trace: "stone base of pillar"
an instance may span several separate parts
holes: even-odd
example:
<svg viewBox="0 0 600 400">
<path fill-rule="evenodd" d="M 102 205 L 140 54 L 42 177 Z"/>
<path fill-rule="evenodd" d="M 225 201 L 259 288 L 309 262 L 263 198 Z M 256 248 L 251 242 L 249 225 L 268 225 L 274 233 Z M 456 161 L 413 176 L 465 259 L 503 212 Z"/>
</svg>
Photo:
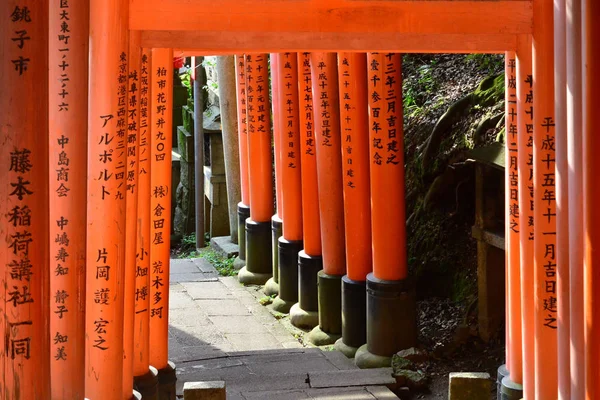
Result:
<svg viewBox="0 0 600 400">
<path fill-rule="evenodd" d="M 271 247 L 271 239 L 270 222 L 257 222 L 248 218 L 246 221 L 245 231 L 246 241 L 246 266 L 241 269 L 238 274 L 238 279 L 240 283 L 247 284 L 264 285 L 272 275 L 271 256 L 272 252 Z"/>
<path fill-rule="evenodd" d="M 357 281 L 351 280 L 346 274 L 342 279 L 342 340 L 337 342 L 336 345 L 342 353 L 346 354 L 349 358 L 353 358 L 356 351 L 359 347 L 366 343 L 366 282 Z"/>
<path fill-rule="evenodd" d="M 263 289 L 264 294 L 268 296 L 273 296 L 273 295 L 277 296 L 279 293 L 279 284 L 275 281 L 273 277 L 271 277 L 266 283 Z"/>
<path fill-rule="evenodd" d="M 169 361 L 166 367 L 162 369 L 158 370 L 158 398 L 161 400 L 176 400 L 176 368 L 173 362 Z"/>
<path fill-rule="evenodd" d="M 290 310 L 290 322 L 295 326 L 301 328 L 307 328 L 311 329 L 318 325 L 319 321 L 318 312 L 318 274 L 322 269 L 322 256 L 310 256 L 303 250 L 298 253 L 298 298 L 299 302 Z"/>
<path fill-rule="evenodd" d="M 413 283 L 409 280 L 388 281 L 376 278 L 371 272 L 367 277 L 366 287 L 367 293 L 367 351 L 372 355 L 387 358 L 401 350 L 410 348 L 415 346 L 417 341 L 416 301 Z M 356 364 L 361 367 L 359 359 L 357 353 Z"/>
<path fill-rule="evenodd" d="M 497 391 L 497 400 L 502 400 L 502 382 L 504 378 L 509 376 L 509 372 L 505 363 L 498 368 L 497 373 L 497 379 L 496 383 Z"/>
<path fill-rule="evenodd" d="M 274 311 L 284 314 L 288 314 L 290 311 L 292 307 L 296 302 L 294 301 L 286 301 L 282 299 L 278 296 L 273 301 L 271 306 Z"/>
<path fill-rule="evenodd" d="M 274 283 L 279 284 L 279 239 L 282 235 L 282 231 L 283 223 L 281 219 L 276 213 L 271 220 L 272 244 L 272 274 Z"/>
<path fill-rule="evenodd" d="M 348 346 L 348 345 L 344 343 L 343 338 L 339 338 L 336 342 L 335 341 L 334 348 L 339 351 L 346 356 L 346 357 L 351 359 L 354 358 L 358 349 L 357 347 Z"/>
<path fill-rule="evenodd" d="M 501 400 L 519 400 L 523 398 L 523 386 L 514 382 L 507 376 L 502 379 L 501 384 Z"/>
<path fill-rule="evenodd" d="M 148 372 L 143 375 L 134 377 L 134 384 L 135 388 L 141 395 L 144 400 L 158 400 L 158 370 L 150 365 Z"/>
<path fill-rule="evenodd" d="M 246 252 L 245 223 L 246 219 L 250 218 L 250 208 L 244 204 L 240 202 L 238 205 L 238 238 L 239 252 L 238 256 L 234 260 L 233 266 L 236 270 L 240 270 L 242 268 L 246 265 Z"/>
<path fill-rule="evenodd" d="M 322 269 L 318 274 L 318 301 L 319 325 L 312 330 L 308 336 L 308 341 L 317 346 L 333 344 L 341 337 L 342 329 L 341 306 L 341 280 L 342 276 L 336 275 L 328 275 Z"/>
<path fill-rule="evenodd" d="M 355 359 L 355 365 L 362 369 L 375 368 L 383 368 L 391 366 L 392 356 L 380 356 L 369 352 L 367 343 L 364 345 L 358 348 L 355 354 L 354 361 Z"/>
<path fill-rule="evenodd" d="M 281 300 L 295 304 L 298 300 L 298 253 L 302 250 L 303 246 L 302 241 L 289 241 L 282 237 L 280 237 L 278 241 L 278 247 L 279 255 L 278 259 L 279 267 L 279 292 L 278 296 Z"/>
</svg>

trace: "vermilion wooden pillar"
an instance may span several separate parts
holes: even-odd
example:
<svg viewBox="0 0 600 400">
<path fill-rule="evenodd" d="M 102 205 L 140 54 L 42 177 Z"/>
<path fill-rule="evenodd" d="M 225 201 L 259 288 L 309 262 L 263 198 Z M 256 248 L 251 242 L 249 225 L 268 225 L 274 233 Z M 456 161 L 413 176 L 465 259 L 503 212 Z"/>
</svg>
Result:
<svg viewBox="0 0 600 400">
<path fill-rule="evenodd" d="M 507 277 L 506 281 L 507 289 L 506 303 L 507 313 L 507 356 L 506 365 L 510 374 L 501 380 L 501 390 L 503 395 L 510 399 L 522 399 L 522 340 L 521 317 L 520 240 L 520 222 L 519 181 L 521 177 L 519 173 L 518 159 L 520 149 L 518 141 L 519 135 L 518 127 L 517 98 L 517 69 L 515 52 L 506 52 L 505 57 L 505 186 L 505 232 L 506 264 Z"/>
<path fill-rule="evenodd" d="M 280 114 L 273 117 L 279 122 L 280 136 L 279 142 L 281 191 L 281 212 L 283 219 L 282 235 L 278 240 L 279 288 L 279 295 L 273 303 L 287 303 L 287 309 L 298 302 L 298 289 L 299 275 L 298 271 L 299 253 L 303 247 L 301 167 L 299 121 L 299 99 L 297 53 L 281 53 L 277 65 L 278 80 L 280 84 L 278 97 Z M 298 317 L 303 318 L 305 313 L 297 305 L 290 313 L 290 319 L 293 324 L 298 322 Z"/>
<path fill-rule="evenodd" d="M 600 161 L 598 154 L 600 147 L 600 140 L 595 122 L 600 106 L 598 95 L 600 88 L 600 78 L 598 74 L 600 67 L 600 26 L 597 21 L 600 16 L 600 3 L 590 0 L 584 0 L 582 3 L 584 28 L 582 37 L 583 77 L 583 108 L 584 190 L 584 250 L 585 254 L 584 271 L 585 284 L 584 288 L 585 328 L 585 365 L 586 399 L 595 399 L 600 398 L 600 380 L 597 375 L 600 368 L 600 262 L 599 256 L 600 242 L 600 210 L 598 206 L 598 199 L 600 195 L 600 185 L 598 185 L 598 174 L 600 170 Z"/>
<path fill-rule="evenodd" d="M 533 41 L 533 57 L 534 123 L 534 217 L 535 223 L 534 236 L 535 312 L 535 362 L 536 368 L 535 399 L 553 399 L 558 397 L 557 352 L 558 303 L 557 278 L 556 214 L 555 131 L 554 88 L 553 3 L 542 0 L 534 0 Z"/>
<path fill-rule="evenodd" d="M 570 346 L 570 363 L 571 399 L 583 399 L 585 395 L 584 322 L 583 250 L 583 162 L 582 133 L 582 24 L 581 0 L 566 0 L 566 26 L 567 114 L 568 158 L 569 230 L 569 266 Z"/>
<path fill-rule="evenodd" d="M 139 107 L 138 140 L 137 155 L 138 159 L 137 186 L 136 192 L 138 197 L 136 239 L 136 258 L 134 267 L 135 275 L 134 300 L 135 304 L 133 358 L 133 372 L 135 385 L 144 399 L 157 400 L 157 370 L 150 365 L 149 356 L 150 349 L 149 322 L 151 301 L 150 292 L 151 283 L 150 270 L 151 226 L 151 125 L 152 97 L 150 84 L 152 49 L 143 49 L 138 73 L 137 88 L 137 100 Z"/>
<path fill-rule="evenodd" d="M 533 103 L 532 48 L 530 36 L 522 36 L 518 38 L 517 59 L 517 97 L 518 143 L 519 151 L 518 155 L 519 195 L 519 221 L 521 285 L 521 320 L 522 338 L 523 392 L 524 398 L 533 399 L 535 390 L 535 358 L 534 343 L 535 335 L 534 270 L 533 266 L 534 256 L 534 204 L 533 181 L 534 174 L 533 153 Z"/>
<path fill-rule="evenodd" d="M 269 58 L 271 77 L 271 88 L 273 124 L 273 142 L 275 178 L 275 197 L 276 213 L 271 217 L 272 240 L 272 276 L 266 283 L 264 287 L 264 291 L 266 295 L 270 296 L 279 294 L 279 255 L 278 244 L 283 232 L 282 176 L 282 160 L 281 145 L 282 135 L 281 106 L 280 101 L 281 93 L 281 77 L 279 68 L 280 54 L 276 53 L 271 53 Z M 279 300 L 274 302 L 274 310 L 284 313 L 288 313 L 291 306 L 292 305 Z"/>
<path fill-rule="evenodd" d="M 151 166 L 150 191 L 151 200 L 150 207 L 150 281 L 150 360 L 150 364 L 158 370 L 159 392 L 159 399 L 175 400 L 175 365 L 168 360 L 169 273 L 170 267 L 171 195 L 172 108 L 173 104 L 173 49 L 153 49 L 150 74 L 151 96 L 150 162 Z"/>
<path fill-rule="evenodd" d="M 342 280 L 342 338 L 336 342 L 336 348 L 350 358 L 354 357 L 356 350 L 366 342 L 366 277 L 372 270 L 371 232 L 370 185 L 369 132 L 367 102 L 368 98 L 367 86 L 368 82 L 366 53 L 338 53 L 338 62 L 341 136 L 342 141 L 345 227 L 347 273 Z"/>
<path fill-rule="evenodd" d="M 245 59 L 243 54 L 235 55 L 236 86 L 237 90 L 238 135 L 240 168 L 241 201 L 238 205 L 238 234 L 239 254 L 234 263 L 234 267 L 239 270 L 246 264 L 245 238 L 245 220 L 250 217 L 250 199 L 248 171 L 248 147 L 246 87 L 246 82 Z"/>
<path fill-rule="evenodd" d="M 307 339 L 316 345 L 332 344 L 341 336 L 341 278 L 346 272 L 346 260 L 345 253 L 342 162 L 337 63 L 337 53 L 311 53 L 311 62 L 315 139 L 315 144 L 317 159 L 320 219 L 323 259 L 323 269 L 318 275 L 319 321 L 319 326 L 315 327 Z"/>
<path fill-rule="evenodd" d="M 367 276 L 367 344 L 359 349 L 356 355 L 356 362 L 358 366 L 374 363 L 388 364 L 391 356 L 399 350 L 414 346 L 416 339 L 416 308 L 414 290 L 408 278 L 406 254 L 405 202 L 404 177 L 402 91 L 401 54 L 368 53 L 370 152 L 370 164 L 373 268 L 373 272 Z"/>
<path fill-rule="evenodd" d="M 88 399 L 105 398 L 121 398 L 123 385 L 123 333 L 125 250 L 127 135 L 127 113 L 128 39 L 128 0 L 90 0 L 90 68 L 88 134 L 87 248 L 86 299 L 86 337 L 85 394 Z"/>
<path fill-rule="evenodd" d="M 317 170 L 315 128 L 313 110 L 312 84 L 310 63 L 311 59 L 310 53 L 298 53 L 298 72 L 299 123 L 300 135 L 302 204 L 303 249 L 298 256 L 298 313 L 302 312 L 302 318 L 295 317 L 294 321 L 295 325 L 313 329 L 319 322 L 318 309 L 318 274 L 323 265 L 322 256 L 318 187 L 318 175 Z"/>
<path fill-rule="evenodd" d="M 50 2 L 49 83 L 49 123 L 50 209 L 49 214 L 50 226 L 50 283 L 51 305 L 50 320 L 50 353 L 51 399 L 71 399 L 84 397 L 85 290 L 86 194 L 87 139 L 89 0 L 64 4 Z M 62 227 L 58 222 L 61 218 L 70 222 Z M 63 33 L 69 30 L 68 37 Z"/>
<path fill-rule="evenodd" d="M 3 340 L 0 367 L 0 396 L 4 399 L 50 399 L 50 381 L 49 310 L 55 311 L 54 292 L 49 300 L 48 293 L 49 252 L 48 247 L 48 186 L 49 182 L 48 133 L 48 1 L 9 0 L 0 3 L 0 60 L 0 86 L 3 92 L 0 98 L 0 140 L 3 144 L 0 148 L 0 262 L 4 271 L 0 278 L 2 307 L 0 318 L 0 330 Z M 52 93 L 53 103 L 59 93 Z M 51 184 L 54 190 L 55 174 Z"/>
<path fill-rule="evenodd" d="M 250 209 L 251 218 L 246 221 L 246 266 L 239 271 L 238 278 L 241 283 L 264 284 L 272 275 L 272 249 L 271 218 L 273 214 L 273 197 L 271 145 L 269 91 L 268 54 L 257 54 L 255 55 L 246 55 L 246 88 L 249 170 Z"/>
</svg>

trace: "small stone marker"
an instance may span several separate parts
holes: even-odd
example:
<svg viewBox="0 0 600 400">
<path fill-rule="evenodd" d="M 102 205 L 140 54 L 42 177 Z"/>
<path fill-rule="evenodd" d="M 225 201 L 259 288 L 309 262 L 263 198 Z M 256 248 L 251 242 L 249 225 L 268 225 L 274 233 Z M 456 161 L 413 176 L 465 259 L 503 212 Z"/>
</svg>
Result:
<svg viewBox="0 0 600 400">
<path fill-rule="evenodd" d="M 490 375 L 487 373 L 475 373 L 462 372 L 458 373 L 450 373 L 449 378 L 449 400 L 490 400 L 491 384 Z"/>
<path fill-rule="evenodd" d="M 183 400 L 226 400 L 226 390 L 224 381 L 209 381 L 205 382 L 185 382 L 183 389 Z"/>
</svg>

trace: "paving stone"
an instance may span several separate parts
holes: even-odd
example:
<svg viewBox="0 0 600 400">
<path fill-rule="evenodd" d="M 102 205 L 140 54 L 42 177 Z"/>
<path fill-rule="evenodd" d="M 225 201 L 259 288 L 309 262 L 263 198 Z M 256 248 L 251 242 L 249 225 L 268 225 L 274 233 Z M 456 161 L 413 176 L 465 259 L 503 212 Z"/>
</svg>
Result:
<svg viewBox="0 0 600 400">
<path fill-rule="evenodd" d="M 242 351 L 260 350 L 266 348 L 274 348 L 281 347 L 281 344 L 273 336 L 268 333 L 257 333 L 253 334 L 237 333 L 225 333 L 225 339 L 232 343 L 237 350 Z"/>
<path fill-rule="evenodd" d="M 267 329 L 252 316 L 211 316 L 210 319 L 219 330 L 226 334 L 231 333 L 268 333 Z"/>
<path fill-rule="evenodd" d="M 302 390 L 292 390 L 288 391 L 270 391 L 250 392 L 246 392 L 242 393 L 242 394 L 246 400 L 295 400 L 312 399 Z"/>
<path fill-rule="evenodd" d="M 367 385 L 366 390 L 373 395 L 376 399 L 381 400 L 397 400 L 398 398 L 391 390 L 384 386 L 368 386 Z"/>
<path fill-rule="evenodd" d="M 281 374 L 270 376 L 249 375 L 244 377 L 239 376 L 236 381 L 232 381 L 229 386 L 234 390 L 237 390 L 243 393 L 249 391 L 287 390 L 302 389 L 310 388 L 307 382 L 307 373 L 302 373 L 300 374 Z"/>
<path fill-rule="evenodd" d="M 287 349 L 300 348 L 304 347 L 303 346 L 302 344 L 297 341 L 289 341 L 287 342 L 281 342 L 283 347 Z"/>
<path fill-rule="evenodd" d="M 330 371 L 335 368 L 328 360 L 323 357 L 317 358 L 301 358 L 298 356 L 290 357 L 286 360 L 274 361 L 257 364 L 248 365 L 248 368 L 253 372 L 259 375 L 275 375 L 283 371 L 287 373 L 295 373 L 325 371 Z"/>
<path fill-rule="evenodd" d="M 170 266 L 170 274 L 195 273 L 199 273 L 201 272 L 197 265 L 190 259 L 171 259 Z"/>
<path fill-rule="evenodd" d="M 224 300 L 195 300 L 196 305 L 201 309 L 209 316 L 246 316 L 251 315 L 251 312 L 236 299 L 226 299 Z"/>
<path fill-rule="evenodd" d="M 331 388 L 327 389 L 313 389 L 305 390 L 305 393 L 309 395 L 309 398 L 313 399 L 326 400 L 372 400 L 377 399 L 373 395 L 364 388 L 336 388 L 332 389 Z"/>
<path fill-rule="evenodd" d="M 232 242 L 231 237 L 229 236 L 220 236 L 211 238 L 210 242 L 213 249 L 222 255 L 228 258 L 234 257 L 239 254 L 239 245 Z"/>
<path fill-rule="evenodd" d="M 190 282 L 182 283 L 188 293 L 194 300 L 199 299 L 230 299 L 234 296 L 229 289 L 219 281 L 214 282 Z"/>
<path fill-rule="evenodd" d="M 253 362 L 254 359 L 257 362 L 262 362 L 266 358 L 270 358 L 287 357 L 293 354 L 299 354 L 307 352 L 306 350 L 311 350 L 309 349 L 266 349 L 259 352 L 255 351 L 241 351 L 230 353 L 230 357 L 244 357 L 244 363 Z"/>
<path fill-rule="evenodd" d="M 392 368 L 376 368 L 374 369 L 344 370 L 309 373 L 310 385 L 313 388 L 338 387 L 361 386 L 396 384 L 396 379 L 392 376 Z"/>
<path fill-rule="evenodd" d="M 191 308 L 177 309 L 173 309 L 169 314 L 169 324 L 174 327 L 182 327 L 205 326 L 212 324 L 208 317 L 200 308 L 196 307 Z"/>
<path fill-rule="evenodd" d="M 169 292 L 172 293 L 177 292 L 181 292 L 185 291 L 185 288 L 178 282 L 170 282 L 169 288 Z"/>
<path fill-rule="evenodd" d="M 195 308 L 196 306 L 193 299 L 184 291 L 179 292 L 170 292 L 169 297 L 169 310 L 182 309 Z"/>
<path fill-rule="evenodd" d="M 336 350 L 332 351 L 323 351 L 323 355 L 337 368 L 341 370 L 352 370 L 359 369 L 352 360 L 348 358 L 342 353 Z"/>
<path fill-rule="evenodd" d="M 227 353 L 224 351 L 211 345 L 195 346 L 189 346 L 185 347 L 179 344 L 175 345 L 172 351 L 170 347 L 169 357 L 179 368 L 181 363 L 193 362 L 220 357 L 226 357 Z"/>
<path fill-rule="evenodd" d="M 190 260 L 192 260 L 192 261 L 199 270 L 204 273 L 217 273 L 216 269 L 214 267 L 209 261 L 204 258 L 195 258 Z"/>
<path fill-rule="evenodd" d="M 183 283 L 188 282 L 218 282 L 218 273 L 212 274 L 197 272 L 199 273 L 191 273 L 171 274 L 170 277 L 171 282 Z"/>
</svg>

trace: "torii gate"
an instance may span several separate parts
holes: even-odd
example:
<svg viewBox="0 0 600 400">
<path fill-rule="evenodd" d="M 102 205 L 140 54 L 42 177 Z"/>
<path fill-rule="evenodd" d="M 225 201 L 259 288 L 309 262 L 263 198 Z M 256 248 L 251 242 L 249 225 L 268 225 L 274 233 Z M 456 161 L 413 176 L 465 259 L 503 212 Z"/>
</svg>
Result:
<svg viewBox="0 0 600 400">
<path fill-rule="evenodd" d="M 507 213 L 508 282 L 507 377 L 503 382 L 509 397 L 524 394 L 525 399 L 600 398 L 600 271 L 597 251 L 600 241 L 600 217 L 594 203 L 600 189 L 594 180 L 600 171 L 598 136 L 594 133 L 593 117 L 599 106 L 595 91 L 600 87 L 596 71 L 600 70 L 600 6 L 596 1 L 504 0 L 494 1 L 270 0 L 6 0 L 0 6 L 0 80 L 3 94 L 0 98 L 0 219 L 2 282 L 0 322 L 6 345 L 0 351 L 1 398 L 131 398 L 133 371 L 126 366 L 131 362 L 134 333 L 123 330 L 124 320 L 133 320 L 142 309 L 133 308 L 134 287 L 149 289 L 153 299 L 138 305 L 157 319 L 139 323 L 141 353 L 146 354 L 141 371 L 152 377 L 151 364 L 159 368 L 159 383 L 168 386 L 174 371 L 166 351 L 166 310 L 169 296 L 159 289 L 168 281 L 168 247 L 162 237 L 169 234 L 159 213 L 169 209 L 168 195 L 169 139 L 161 127 L 171 122 L 164 95 L 144 100 L 143 87 L 152 84 L 153 95 L 168 93 L 172 55 L 255 54 L 291 52 L 507 53 L 507 205 L 520 205 L 520 213 Z M 152 128 L 142 133 L 143 118 L 152 118 Z M 152 182 L 144 181 L 142 171 L 152 167 Z M 145 149 L 153 162 L 141 157 L 148 138 L 153 146 Z M 148 240 L 156 251 L 147 259 Z M 148 355 L 148 329 L 154 344 Z M 138 232 L 134 247 L 125 242 Z M 125 176 L 125 171 L 136 171 L 140 178 Z M 132 94 L 139 90 L 139 101 L 131 102 Z M 136 188 L 153 197 L 134 195 Z M 160 399 L 174 394 L 165 388 Z M 136 131 L 131 143 L 127 130 Z M 87 263 L 86 284 L 81 283 Z"/>
</svg>

